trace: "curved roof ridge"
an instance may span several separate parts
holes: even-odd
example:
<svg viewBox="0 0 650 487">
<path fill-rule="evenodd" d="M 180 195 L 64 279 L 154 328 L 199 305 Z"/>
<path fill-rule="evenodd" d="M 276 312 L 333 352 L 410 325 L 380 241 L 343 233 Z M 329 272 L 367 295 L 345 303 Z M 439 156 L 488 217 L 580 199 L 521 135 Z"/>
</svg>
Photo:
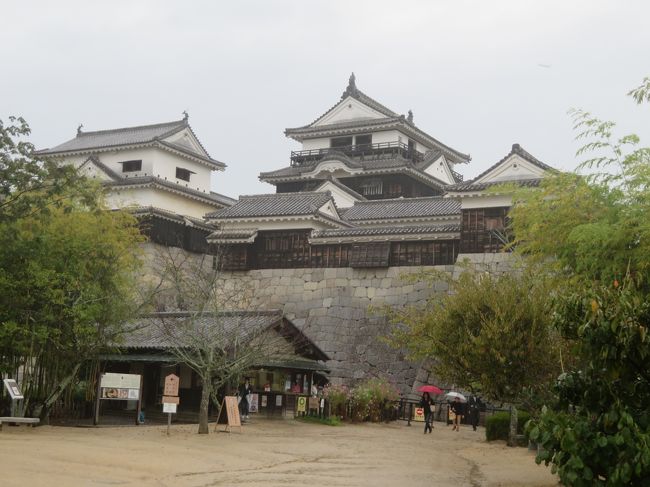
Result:
<svg viewBox="0 0 650 487">
<path fill-rule="evenodd" d="M 535 157 L 527 151 L 523 149 L 519 143 L 514 143 L 512 146 L 511 151 L 502 158 L 499 161 L 492 165 L 474 178 L 464 183 L 466 184 L 470 184 L 474 183 L 495 169 L 513 155 L 518 155 L 527 161 L 539 167 L 544 170 L 551 171 L 556 171 L 558 170 L 543 162 Z"/>
<path fill-rule="evenodd" d="M 77 137 L 81 137 L 89 135 L 103 134 L 111 132 L 120 132 L 124 131 L 137 130 L 147 128 L 157 128 L 169 125 L 169 126 L 173 126 L 177 125 L 182 126 L 187 125 L 186 120 L 182 119 L 176 121 L 156 123 L 157 124 L 145 124 L 134 126 L 109 129 L 98 130 L 92 131 L 80 131 L 77 133 Z"/>
</svg>

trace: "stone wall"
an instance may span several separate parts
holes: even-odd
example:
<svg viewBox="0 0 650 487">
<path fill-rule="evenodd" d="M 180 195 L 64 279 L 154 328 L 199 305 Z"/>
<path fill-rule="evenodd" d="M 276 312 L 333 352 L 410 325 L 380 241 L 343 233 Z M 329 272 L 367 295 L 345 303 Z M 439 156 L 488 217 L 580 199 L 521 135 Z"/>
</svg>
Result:
<svg viewBox="0 0 650 487">
<path fill-rule="evenodd" d="M 223 273 L 223 281 L 237 281 L 253 290 L 251 306 L 255 309 L 264 308 L 278 308 L 325 352 L 333 359 L 328 364 L 333 382 L 349 382 L 379 373 L 388 376 L 405 391 L 410 390 L 420 366 L 405 360 L 402 353 L 383 344 L 379 338 L 388 334 L 389 328 L 386 318 L 377 308 L 422 303 L 434 292 L 447 292 L 447 283 L 442 281 L 434 284 L 404 282 L 399 276 L 425 269 L 435 269 L 452 274 L 455 266 L 437 266 L 433 267 L 400 267 L 373 269 L 336 268 L 318 269 L 273 269 Z"/>
<path fill-rule="evenodd" d="M 427 363 L 414 363 L 406 360 L 403 353 L 384 344 L 380 338 L 389 334 L 390 326 L 380 308 L 386 306 L 397 307 L 422 304 L 434 293 L 446 293 L 449 287 L 445 281 L 410 283 L 401 278 L 406 275 L 432 269 L 456 276 L 461 270 L 461 265 L 452 266 L 400 267 L 369 269 L 339 268 L 311 269 L 270 269 L 221 273 L 219 287 L 234 296 L 246 295 L 246 309 L 279 309 L 330 357 L 331 381 L 349 383 L 377 374 L 388 376 L 405 393 L 430 379 Z M 466 254 L 458 257 L 458 263 L 466 260 L 488 272 L 509 272 L 513 266 L 510 254 Z M 156 251 L 151 247 L 147 249 L 152 257 Z M 239 307 L 231 303 L 230 308 Z"/>
</svg>

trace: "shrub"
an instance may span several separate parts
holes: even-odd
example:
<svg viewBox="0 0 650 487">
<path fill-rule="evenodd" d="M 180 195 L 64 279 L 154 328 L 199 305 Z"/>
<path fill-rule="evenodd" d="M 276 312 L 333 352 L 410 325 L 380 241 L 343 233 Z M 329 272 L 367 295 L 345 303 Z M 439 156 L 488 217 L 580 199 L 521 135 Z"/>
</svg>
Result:
<svg viewBox="0 0 650 487">
<path fill-rule="evenodd" d="M 383 411 L 389 409 L 393 406 L 393 402 L 399 399 L 399 392 L 390 382 L 382 378 L 372 378 L 360 384 L 352 390 L 351 397 L 351 402 L 353 419 L 360 421 L 368 420 L 373 422 L 377 422 L 381 421 Z"/>
<path fill-rule="evenodd" d="M 332 413 L 336 415 L 343 415 L 345 407 L 344 407 L 350 397 L 350 391 L 345 385 L 336 385 L 328 384 L 323 389 L 323 398 L 329 402 Z"/>
<path fill-rule="evenodd" d="M 502 440 L 508 440 L 510 423 L 510 414 L 507 412 L 498 412 L 488 417 L 486 421 L 486 437 L 487 441 Z M 530 418 L 529 413 L 522 411 L 518 411 L 518 419 L 517 434 L 523 434 L 525 424 Z"/>
</svg>

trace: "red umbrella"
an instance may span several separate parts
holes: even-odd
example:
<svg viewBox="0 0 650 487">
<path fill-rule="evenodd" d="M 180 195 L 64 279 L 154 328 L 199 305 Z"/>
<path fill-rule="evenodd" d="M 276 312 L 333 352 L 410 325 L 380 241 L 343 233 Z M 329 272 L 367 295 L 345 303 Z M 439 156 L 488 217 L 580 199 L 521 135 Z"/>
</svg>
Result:
<svg viewBox="0 0 650 487">
<path fill-rule="evenodd" d="M 420 392 L 426 392 L 434 394 L 442 394 L 443 392 L 441 389 L 435 386 L 431 385 L 424 385 L 418 388 L 419 393 Z"/>
</svg>

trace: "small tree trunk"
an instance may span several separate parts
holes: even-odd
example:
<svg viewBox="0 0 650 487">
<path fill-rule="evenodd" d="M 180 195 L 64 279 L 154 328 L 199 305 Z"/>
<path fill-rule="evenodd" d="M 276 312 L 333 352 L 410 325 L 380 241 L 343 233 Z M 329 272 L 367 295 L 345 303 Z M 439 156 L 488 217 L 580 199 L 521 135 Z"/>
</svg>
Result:
<svg viewBox="0 0 650 487">
<path fill-rule="evenodd" d="M 208 419 L 208 413 L 209 403 L 211 392 L 211 382 L 209 378 L 204 378 L 203 380 L 199 416 L 199 425 L 198 434 L 209 434 Z"/>
<path fill-rule="evenodd" d="M 518 415 L 517 408 L 513 405 L 510 409 L 510 426 L 508 446 L 517 446 L 517 442 L 516 435 L 517 437 Z"/>
<path fill-rule="evenodd" d="M 49 414 L 53 406 L 65 390 L 72 382 L 76 377 L 81 366 L 81 362 L 78 362 L 73 368 L 73 370 L 63 379 L 59 383 L 46 399 L 42 402 L 39 414 L 41 424 L 49 424 Z"/>
</svg>

